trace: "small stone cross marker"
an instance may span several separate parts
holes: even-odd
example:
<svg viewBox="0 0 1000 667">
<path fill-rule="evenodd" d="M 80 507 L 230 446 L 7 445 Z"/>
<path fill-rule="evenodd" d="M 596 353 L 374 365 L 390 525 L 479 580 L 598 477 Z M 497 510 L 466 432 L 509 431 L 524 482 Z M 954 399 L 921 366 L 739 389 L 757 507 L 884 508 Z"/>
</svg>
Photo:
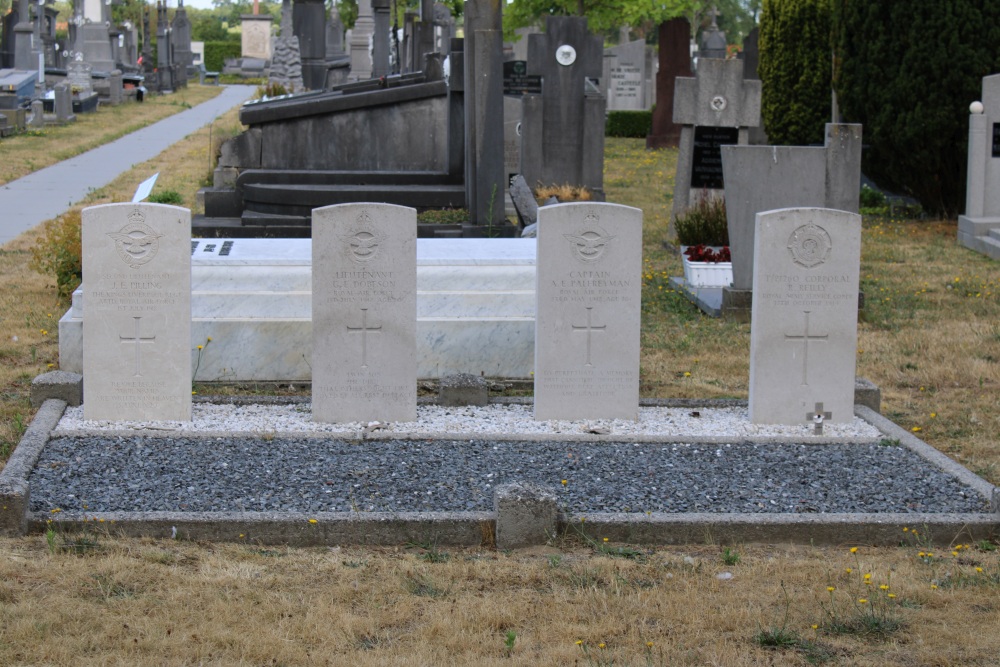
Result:
<svg viewBox="0 0 1000 667">
<path fill-rule="evenodd" d="M 823 402 L 815 403 L 815 409 L 807 414 L 806 420 L 814 424 L 814 435 L 823 435 L 823 425 L 825 421 L 832 418 L 832 412 L 826 411 L 824 413 Z"/>
</svg>

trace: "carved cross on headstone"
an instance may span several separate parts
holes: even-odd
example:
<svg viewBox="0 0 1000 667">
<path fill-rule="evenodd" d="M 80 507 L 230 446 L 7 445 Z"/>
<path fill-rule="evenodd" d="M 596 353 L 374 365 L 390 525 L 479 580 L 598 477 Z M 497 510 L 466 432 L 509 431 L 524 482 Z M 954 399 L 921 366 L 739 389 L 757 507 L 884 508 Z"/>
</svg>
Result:
<svg viewBox="0 0 1000 667">
<path fill-rule="evenodd" d="M 575 325 L 571 325 L 574 332 L 586 332 L 587 336 L 586 345 L 586 357 L 585 366 L 590 368 L 593 364 L 591 363 L 592 333 L 596 331 L 599 332 L 606 330 L 607 326 L 605 325 L 596 326 L 592 324 L 592 307 L 587 307 L 587 324 L 582 326 Z"/>
<path fill-rule="evenodd" d="M 141 317 L 133 317 L 134 323 L 134 332 L 133 337 L 119 336 L 121 344 L 131 343 L 135 343 L 134 377 L 141 377 L 141 343 L 152 343 L 156 341 L 156 336 L 146 337 L 141 337 L 140 333 L 141 323 Z"/>
<path fill-rule="evenodd" d="M 785 334 L 784 338 L 785 342 L 802 343 L 804 347 L 803 355 L 802 374 L 802 386 L 808 386 L 808 366 L 809 346 L 811 342 L 818 343 L 828 342 L 828 334 L 818 335 L 810 335 L 809 321 L 810 311 L 803 311 L 805 316 L 804 332 L 800 335 L 795 335 Z"/>
<path fill-rule="evenodd" d="M 369 327 L 367 321 L 367 308 L 361 308 L 362 319 L 362 323 L 360 327 L 355 327 L 347 326 L 348 332 L 360 332 L 362 345 L 362 359 L 361 368 L 367 368 L 367 332 L 377 333 L 382 329 L 381 325 L 377 326 Z"/>
<path fill-rule="evenodd" d="M 814 435 L 823 435 L 823 425 L 826 420 L 832 419 L 832 412 L 828 411 L 824 411 L 824 407 L 822 402 L 817 402 L 815 406 L 814 410 L 806 414 L 806 420 L 814 425 Z"/>
</svg>

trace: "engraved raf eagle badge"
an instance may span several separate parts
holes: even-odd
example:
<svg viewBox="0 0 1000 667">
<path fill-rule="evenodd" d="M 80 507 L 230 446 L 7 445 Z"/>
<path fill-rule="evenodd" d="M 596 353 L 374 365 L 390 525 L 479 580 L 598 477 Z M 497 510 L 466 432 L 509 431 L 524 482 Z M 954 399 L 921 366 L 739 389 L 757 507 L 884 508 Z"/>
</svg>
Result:
<svg viewBox="0 0 1000 667">
<path fill-rule="evenodd" d="M 356 220 L 354 228 L 347 234 L 340 237 L 349 246 L 351 259 L 356 262 L 363 263 L 371 262 L 379 253 L 380 245 L 386 240 L 386 235 L 379 232 L 372 226 L 372 221 L 367 211 L 362 211 Z"/>
<path fill-rule="evenodd" d="M 138 209 L 134 209 L 128 216 L 129 222 L 117 232 L 112 232 L 107 234 L 114 242 L 116 251 L 120 258 L 132 268 L 137 268 L 153 259 L 159 248 L 158 239 L 163 236 L 158 234 L 152 228 L 145 224 L 145 215 Z"/>
<path fill-rule="evenodd" d="M 583 230 L 576 235 L 564 234 L 564 238 L 570 243 L 577 258 L 585 262 L 592 262 L 598 260 L 603 254 L 611 242 L 616 238 L 599 226 L 599 216 L 591 214 L 585 218 Z"/>
</svg>

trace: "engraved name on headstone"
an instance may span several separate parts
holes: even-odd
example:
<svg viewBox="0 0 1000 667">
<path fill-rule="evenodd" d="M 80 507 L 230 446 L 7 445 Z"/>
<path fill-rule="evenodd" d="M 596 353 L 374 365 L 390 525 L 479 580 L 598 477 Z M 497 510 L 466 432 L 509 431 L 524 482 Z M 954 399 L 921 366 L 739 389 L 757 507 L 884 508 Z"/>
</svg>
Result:
<svg viewBox="0 0 1000 667">
<path fill-rule="evenodd" d="M 313 210 L 312 367 L 312 399 L 313 419 L 320 422 L 383 421 L 413 421 L 416 417 L 416 215 L 415 209 L 387 204 L 364 203 L 329 206 Z"/>
<path fill-rule="evenodd" d="M 536 319 L 534 417 L 539 420 L 558 419 L 638 418 L 642 211 L 614 204 L 575 203 L 547 206 L 539 209 Z"/>
<path fill-rule="evenodd" d="M 853 419 L 857 322 L 857 307 L 861 241 L 861 216 L 850 212 L 818 208 L 796 208 L 757 213 L 756 222 L 751 340 L 749 411 L 753 423 L 800 424 L 845 423 Z"/>
<path fill-rule="evenodd" d="M 82 210 L 83 289 L 86 302 L 83 320 L 84 417 L 89 420 L 191 420 L 191 312 L 190 210 L 173 206 L 131 203 L 96 206 Z"/>
</svg>

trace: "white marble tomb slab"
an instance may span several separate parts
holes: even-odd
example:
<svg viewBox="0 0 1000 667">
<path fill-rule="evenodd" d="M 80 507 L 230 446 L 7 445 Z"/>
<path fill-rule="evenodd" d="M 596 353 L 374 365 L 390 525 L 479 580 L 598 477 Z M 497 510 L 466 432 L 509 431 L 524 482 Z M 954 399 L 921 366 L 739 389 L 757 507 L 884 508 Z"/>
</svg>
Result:
<svg viewBox="0 0 1000 667">
<path fill-rule="evenodd" d="M 312 401 L 313 419 L 320 422 L 387 421 L 411 421 L 416 419 L 416 283 L 416 209 L 394 205 L 361 203 L 327 206 L 312 211 L 312 256 L 313 278 L 312 301 Z"/>
<path fill-rule="evenodd" d="M 600 203 L 571 203 L 544 207 L 539 210 L 534 395 L 534 417 L 539 420 L 558 419 L 638 418 L 642 241 L 642 211 L 631 207 Z"/>
<path fill-rule="evenodd" d="M 311 379 L 311 241 L 307 239 L 196 239 L 192 241 L 192 367 L 198 366 L 196 381 L 274 381 L 307 382 Z M 534 367 L 535 239 L 417 239 L 417 361 L 419 378 L 438 378 L 446 374 L 464 372 L 504 378 L 529 378 Z M 83 288 L 74 294 L 72 307 L 59 324 L 60 368 L 81 372 L 81 319 L 84 309 Z M 196 347 L 211 337 L 199 362 Z"/>
<path fill-rule="evenodd" d="M 191 417 L 191 313 L 190 210 L 167 205 L 122 203 L 85 208 L 82 213 L 82 244 L 84 291 L 87 303 L 86 315 L 82 318 L 82 360 L 85 398 L 84 413 L 87 420 L 150 420 L 189 421 Z"/>
<path fill-rule="evenodd" d="M 762 424 L 790 424 L 813 423 L 818 413 L 827 423 L 847 423 L 853 419 L 857 339 L 857 312 L 861 242 L 861 217 L 855 213 L 819 208 L 789 208 L 756 214 L 750 360 L 749 405 L 751 421 Z"/>
</svg>

